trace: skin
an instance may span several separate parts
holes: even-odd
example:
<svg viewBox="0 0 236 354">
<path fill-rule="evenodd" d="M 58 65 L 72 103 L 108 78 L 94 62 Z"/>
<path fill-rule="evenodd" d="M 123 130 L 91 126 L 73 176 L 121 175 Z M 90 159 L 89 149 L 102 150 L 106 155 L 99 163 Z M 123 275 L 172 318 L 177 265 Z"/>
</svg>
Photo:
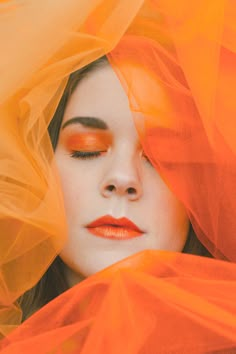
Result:
<svg viewBox="0 0 236 354">
<path fill-rule="evenodd" d="M 134 124 L 127 97 L 115 73 L 108 63 L 102 67 L 91 72 L 79 84 L 73 93 L 66 108 L 55 154 L 61 180 L 68 226 L 68 240 L 60 255 L 67 267 L 67 278 L 71 287 L 81 279 L 88 276 L 133 254 L 146 249 L 160 249 L 174 251 L 182 251 L 187 238 L 189 222 L 184 208 L 167 186 L 158 173 L 144 154 Z M 126 240 L 113 240 L 97 237 L 91 234 L 85 226 L 103 215 L 110 215 L 116 218 L 126 217 L 144 231 L 143 236 Z M 92 117 L 100 119 L 100 128 L 106 125 L 109 129 L 100 129 L 86 126 L 82 123 L 99 123 L 91 119 L 73 120 L 79 117 Z M 99 155 L 84 159 L 73 154 L 74 150 L 86 152 L 102 151 Z"/>
</svg>

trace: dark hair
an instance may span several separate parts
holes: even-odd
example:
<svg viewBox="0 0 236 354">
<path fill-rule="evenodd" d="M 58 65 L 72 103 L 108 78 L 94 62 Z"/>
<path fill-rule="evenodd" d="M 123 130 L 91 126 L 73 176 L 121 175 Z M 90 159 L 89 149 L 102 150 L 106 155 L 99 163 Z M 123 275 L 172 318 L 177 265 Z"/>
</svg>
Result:
<svg viewBox="0 0 236 354">
<path fill-rule="evenodd" d="M 21 296 L 18 303 L 21 305 L 23 312 L 23 321 L 37 310 L 68 289 L 69 287 L 66 280 L 65 273 L 65 265 L 59 256 L 57 256 L 51 265 L 38 283 L 31 289 Z M 52 120 L 51 121 L 48 130 L 54 151 L 56 149 L 65 108 L 70 97 L 79 82 L 90 73 L 96 69 L 108 63 L 107 58 L 104 56 L 99 59 L 78 70 L 71 74 L 64 92 Z M 190 227 L 187 240 L 182 252 L 192 254 L 211 257 L 211 255 L 198 239 L 195 234 L 191 225 Z"/>
</svg>

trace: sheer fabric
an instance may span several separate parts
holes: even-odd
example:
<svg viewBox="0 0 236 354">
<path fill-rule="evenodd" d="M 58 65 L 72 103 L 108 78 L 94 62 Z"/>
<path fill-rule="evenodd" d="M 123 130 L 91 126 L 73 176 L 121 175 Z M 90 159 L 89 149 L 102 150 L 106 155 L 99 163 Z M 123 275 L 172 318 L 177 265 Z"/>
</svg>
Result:
<svg viewBox="0 0 236 354">
<path fill-rule="evenodd" d="M 19 0 L 0 2 L 0 40 L 1 46 L 0 69 L 0 189 L 1 193 L 0 220 L 1 245 L 0 250 L 0 332 L 4 337 L 21 322 L 21 312 L 16 302 L 17 298 L 37 283 L 61 249 L 67 237 L 67 229 L 60 185 L 47 128 L 65 87 L 69 74 L 106 53 L 110 62 L 127 92 L 135 123 L 146 153 L 167 184 L 184 204 L 198 238 L 214 256 L 232 263 L 163 252 L 144 252 L 86 280 L 56 299 L 29 319 L 3 343 L 3 353 L 25 352 L 52 353 L 91 353 L 96 342 L 98 352 L 121 353 L 170 353 L 233 352 L 235 343 L 236 310 L 235 305 L 236 217 L 235 119 L 236 109 L 235 88 L 236 80 L 236 30 L 235 26 L 236 8 L 234 1 L 218 0 L 213 2 L 178 0 L 81 1 L 69 0 L 40 2 Z"/>
<path fill-rule="evenodd" d="M 130 354 L 137 353 L 141 354 L 198 353 L 235 353 L 236 309 L 235 301 L 236 281 L 236 265 L 229 263 L 196 256 L 160 251 L 143 251 L 87 279 L 69 290 L 38 311 L 9 336 L 7 345 L 0 354 L 35 353 L 39 354 L 50 353 L 77 353 L 88 354 L 93 353 Z"/>
</svg>

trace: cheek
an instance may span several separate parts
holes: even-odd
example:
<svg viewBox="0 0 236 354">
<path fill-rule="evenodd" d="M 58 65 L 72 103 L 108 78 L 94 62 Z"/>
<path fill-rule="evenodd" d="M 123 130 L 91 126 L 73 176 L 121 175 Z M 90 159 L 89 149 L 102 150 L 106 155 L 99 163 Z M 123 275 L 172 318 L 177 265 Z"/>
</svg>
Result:
<svg viewBox="0 0 236 354">
<path fill-rule="evenodd" d="M 171 223 L 171 220 L 186 219 L 187 215 L 184 207 L 182 204 L 173 193 L 169 188 L 160 175 L 153 169 L 146 177 L 145 181 L 146 185 L 147 194 L 149 201 L 152 205 L 151 211 L 157 210 L 159 215 L 163 217 L 167 217 Z"/>
<path fill-rule="evenodd" d="M 78 218 L 78 211 L 84 209 L 85 205 L 89 203 L 90 196 L 92 189 L 94 174 L 90 173 L 89 169 L 78 168 L 77 164 L 71 161 L 66 161 L 63 159 L 57 158 L 57 163 L 61 184 L 64 199 L 65 209 L 69 223 L 76 218 Z"/>
<path fill-rule="evenodd" d="M 187 239 L 189 227 L 189 220 L 185 209 L 182 204 L 169 189 L 162 179 L 158 176 L 154 175 L 151 180 L 149 177 L 149 184 L 146 205 L 149 205 L 145 213 L 146 213 L 145 217 L 149 218 L 153 230 L 156 230 L 156 233 L 158 240 L 156 240 L 159 244 L 160 248 L 175 251 L 182 251 L 183 248 Z"/>
</svg>

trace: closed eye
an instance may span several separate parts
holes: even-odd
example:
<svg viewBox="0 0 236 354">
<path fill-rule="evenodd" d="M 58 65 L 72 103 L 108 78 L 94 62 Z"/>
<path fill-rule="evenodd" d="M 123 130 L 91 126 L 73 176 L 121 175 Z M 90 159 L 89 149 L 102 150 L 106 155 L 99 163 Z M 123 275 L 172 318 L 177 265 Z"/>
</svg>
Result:
<svg viewBox="0 0 236 354">
<path fill-rule="evenodd" d="M 101 156 L 107 151 L 79 151 L 75 150 L 69 153 L 72 158 L 82 159 L 80 160 L 93 159 Z M 143 154 L 144 159 L 151 165 L 152 165 L 151 161 L 150 160 L 147 156 Z"/>
<path fill-rule="evenodd" d="M 84 159 L 92 159 L 100 156 L 105 152 L 103 151 L 72 151 L 70 154 L 70 156 L 73 158 L 82 159 L 86 160 Z"/>
<path fill-rule="evenodd" d="M 142 157 L 152 166 L 153 166 L 152 163 L 147 155 L 143 154 L 142 153 Z"/>
</svg>

